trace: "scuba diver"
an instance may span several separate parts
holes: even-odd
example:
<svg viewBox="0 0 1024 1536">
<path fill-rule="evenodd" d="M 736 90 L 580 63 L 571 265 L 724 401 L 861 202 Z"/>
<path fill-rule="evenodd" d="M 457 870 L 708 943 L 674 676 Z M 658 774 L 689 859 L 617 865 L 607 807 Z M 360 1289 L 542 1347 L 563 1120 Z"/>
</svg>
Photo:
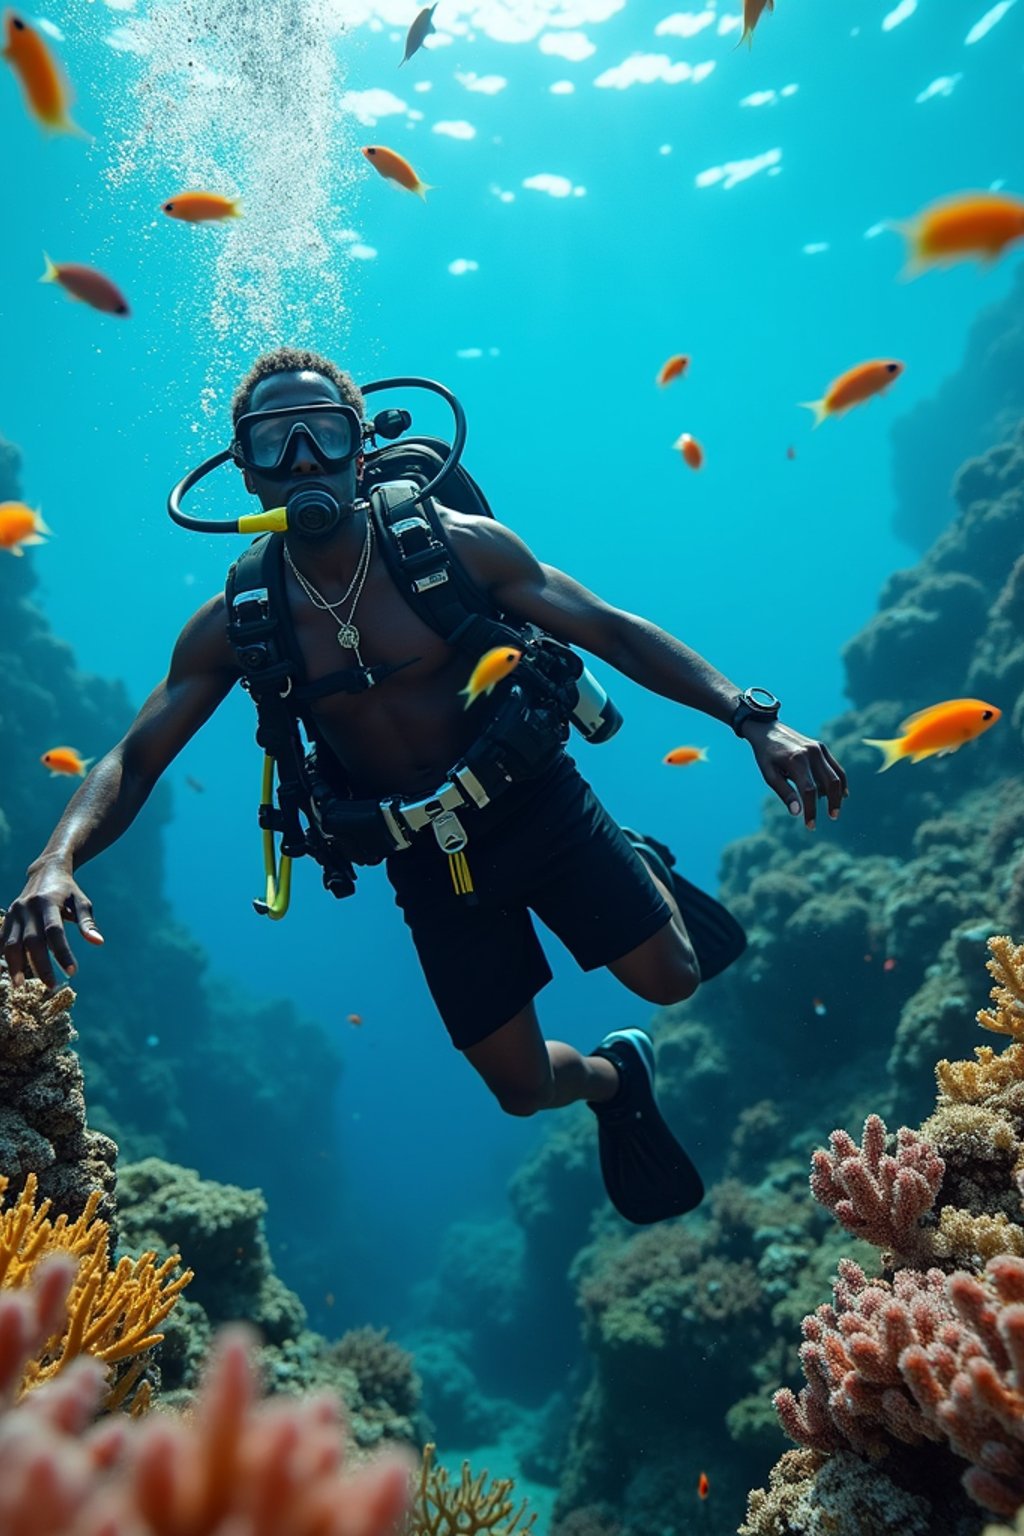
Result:
<svg viewBox="0 0 1024 1536">
<path fill-rule="evenodd" d="M 658 1110 L 652 1039 L 638 1027 L 613 1030 L 588 1054 L 542 1034 L 533 999 L 552 978 L 530 912 L 556 934 L 583 970 L 605 967 L 632 993 L 659 1007 L 683 1001 L 742 954 L 746 935 L 725 907 L 682 877 L 666 844 L 616 824 L 564 749 L 572 727 L 594 742 L 612 735 L 621 717 L 572 647 L 582 648 L 655 694 L 719 720 L 747 740 L 766 785 L 813 830 L 819 797 L 837 818 L 848 781 L 828 747 L 779 721 L 779 700 L 762 688 L 741 690 L 690 648 L 644 618 L 614 607 L 538 557 L 492 514 L 479 487 L 459 464 L 466 423 L 455 397 L 428 380 L 399 379 L 358 387 L 352 376 L 318 353 L 282 348 L 259 357 L 234 393 L 232 446 L 185 477 L 170 495 L 169 512 L 184 527 L 259 533 L 231 568 L 226 587 L 196 610 L 177 638 L 168 669 L 119 743 L 95 764 L 79 786 L 0 927 L 0 945 L 16 986 L 29 974 L 54 987 L 53 961 L 70 976 L 76 969 L 64 925 L 73 921 L 92 945 L 103 941 L 76 871 L 124 834 L 169 764 L 239 682 L 254 699 L 265 762 L 260 810 L 267 883 L 256 911 L 278 920 L 287 909 L 291 859 L 307 854 L 322 866 L 324 887 L 341 898 L 354 890 L 355 866 L 384 862 L 430 991 L 452 1040 L 509 1115 L 525 1116 L 584 1100 L 596 1116 L 600 1164 L 609 1198 L 625 1219 L 643 1225 L 686 1213 L 704 1196 L 700 1173 Z M 396 384 L 433 389 L 456 413 L 456 440 L 402 437 L 412 417 L 396 409 L 368 418 L 364 395 Z M 227 525 L 184 514 L 180 501 L 203 475 L 230 460 L 265 511 Z M 466 680 L 495 656 L 501 661 L 483 697 L 473 697 Z"/>
</svg>

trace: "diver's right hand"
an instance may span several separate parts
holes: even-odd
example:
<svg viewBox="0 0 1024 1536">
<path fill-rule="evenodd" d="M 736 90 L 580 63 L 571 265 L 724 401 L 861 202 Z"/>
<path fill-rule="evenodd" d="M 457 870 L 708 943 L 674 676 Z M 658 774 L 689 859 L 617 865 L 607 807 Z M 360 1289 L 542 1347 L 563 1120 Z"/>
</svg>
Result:
<svg viewBox="0 0 1024 1536">
<path fill-rule="evenodd" d="M 105 942 L 94 922 L 92 904 L 77 884 L 72 873 L 62 861 L 35 866 L 23 891 L 6 913 L 0 926 L 0 947 L 15 987 L 22 985 L 27 974 L 37 976 L 51 991 L 56 985 L 50 954 L 69 977 L 75 973 L 77 966 L 67 941 L 65 921 L 77 922 L 84 939 L 100 946 Z"/>
</svg>

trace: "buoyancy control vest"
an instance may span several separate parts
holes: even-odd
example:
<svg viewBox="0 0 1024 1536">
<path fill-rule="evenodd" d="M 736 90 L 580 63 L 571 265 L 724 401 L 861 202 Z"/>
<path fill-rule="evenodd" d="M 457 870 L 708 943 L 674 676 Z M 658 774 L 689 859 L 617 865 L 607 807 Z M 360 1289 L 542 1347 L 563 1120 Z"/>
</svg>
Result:
<svg viewBox="0 0 1024 1536">
<path fill-rule="evenodd" d="M 418 802 L 394 795 L 378 801 L 353 798 L 338 759 L 319 736 L 311 705 L 334 692 L 361 692 L 384 683 L 399 666 L 345 667 L 311 683 L 303 681 L 304 669 L 285 593 L 282 533 L 260 535 L 229 568 L 225 593 L 229 640 L 257 714 L 257 742 L 277 767 L 277 806 L 266 771 L 259 819 L 265 842 L 280 833 L 282 860 L 309 854 L 322 866 L 324 887 L 340 898 L 354 891 L 356 864 L 374 864 L 410 845 L 412 835 L 428 826 L 449 858 L 458 857 L 468 838 L 457 810 L 470 805 L 482 810 L 510 785 L 544 771 L 561 749 L 573 724 L 590 742 L 606 741 L 621 725 L 621 716 L 573 649 L 531 624 L 506 618 L 472 580 L 450 545 L 437 505 L 430 496 L 410 508 L 410 499 L 438 472 L 447 450 L 441 439 L 406 438 L 367 456 L 363 482 L 379 550 L 398 591 L 421 620 L 467 658 L 470 669 L 491 647 L 513 645 L 523 657 L 496 693 L 502 694 L 486 727 L 451 769 L 435 793 Z M 476 516 L 494 516 L 481 489 L 460 464 L 444 480 L 444 505 Z M 256 910 L 280 917 L 271 901 L 256 901 Z"/>
</svg>

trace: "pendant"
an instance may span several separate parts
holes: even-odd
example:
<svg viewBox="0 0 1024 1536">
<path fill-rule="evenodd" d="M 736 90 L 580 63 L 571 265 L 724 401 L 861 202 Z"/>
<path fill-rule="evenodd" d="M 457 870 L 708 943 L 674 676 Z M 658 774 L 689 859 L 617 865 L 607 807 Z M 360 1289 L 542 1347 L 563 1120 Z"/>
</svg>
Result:
<svg viewBox="0 0 1024 1536">
<path fill-rule="evenodd" d="M 357 650 L 360 643 L 360 634 L 357 628 L 351 623 L 344 623 L 337 633 L 338 644 L 343 648 Z"/>
</svg>

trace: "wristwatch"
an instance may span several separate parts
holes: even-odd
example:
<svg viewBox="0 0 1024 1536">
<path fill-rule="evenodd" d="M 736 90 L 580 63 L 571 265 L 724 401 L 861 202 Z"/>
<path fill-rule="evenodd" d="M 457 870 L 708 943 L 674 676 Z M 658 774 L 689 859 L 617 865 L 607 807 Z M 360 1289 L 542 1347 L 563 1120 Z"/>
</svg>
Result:
<svg viewBox="0 0 1024 1536">
<path fill-rule="evenodd" d="M 781 708 L 780 700 L 767 689 L 754 687 L 742 691 L 730 722 L 733 730 L 738 736 L 742 736 L 742 727 L 750 719 L 769 721 L 777 718 Z"/>
</svg>

